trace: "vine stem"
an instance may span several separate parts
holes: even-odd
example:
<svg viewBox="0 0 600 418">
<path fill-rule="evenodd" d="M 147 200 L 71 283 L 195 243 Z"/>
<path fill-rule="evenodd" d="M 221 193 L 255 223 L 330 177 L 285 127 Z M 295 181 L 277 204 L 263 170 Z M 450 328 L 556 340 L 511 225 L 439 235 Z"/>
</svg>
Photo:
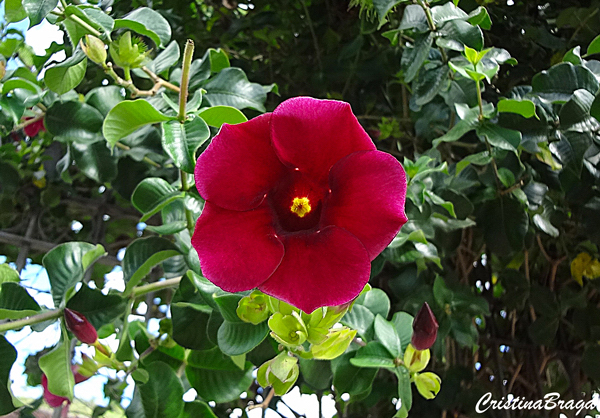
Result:
<svg viewBox="0 0 600 418">
<path fill-rule="evenodd" d="M 161 165 L 150 159 L 149 157 L 145 156 L 142 160 L 153 166 L 156 168 L 161 168 Z M 117 141 L 115 144 L 116 147 L 121 149 L 125 151 L 129 151 L 131 148 L 128 146 L 122 143 Z"/>
<path fill-rule="evenodd" d="M 190 230 L 190 232 L 193 232 L 194 226 L 194 222 L 192 214 L 190 210 L 186 206 L 184 209 L 186 218 L 187 226 L 188 230 Z M 181 184 L 181 189 L 183 192 L 187 192 L 189 190 L 189 186 L 187 180 L 187 173 L 182 170 L 180 170 Z"/>
<path fill-rule="evenodd" d="M 130 296 L 133 299 L 145 295 L 149 293 L 168 288 L 172 288 L 178 286 L 183 276 L 173 278 L 162 281 L 150 283 L 145 285 L 139 286 L 133 289 Z"/>
<path fill-rule="evenodd" d="M 46 113 L 42 113 L 31 119 L 25 121 L 15 126 L 11 132 L 15 132 L 41 120 L 44 118 L 45 114 Z"/>
<path fill-rule="evenodd" d="M 76 15 L 67 15 L 67 18 L 78 24 L 84 28 L 88 31 L 93 35 L 98 38 L 102 37 L 102 33 L 95 29 Z"/>
<path fill-rule="evenodd" d="M 188 95 L 190 69 L 193 57 L 194 47 L 194 42 L 190 39 L 188 39 L 185 45 L 184 52 L 182 68 L 182 76 L 180 85 L 179 100 L 179 108 L 178 119 L 180 123 L 184 123 L 186 118 L 186 106 Z"/>
<path fill-rule="evenodd" d="M 63 309 L 55 309 L 53 310 L 47 311 L 39 314 L 13 321 L 0 324 L 0 333 L 11 330 L 18 329 L 23 327 L 58 318 L 63 315 Z"/>
<path fill-rule="evenodd" d="M 483 111 L 482 97 L 480 83 L 479 81 L 476 81 L 477 95 L 479 111 L 479 119 L 481 122 L 484 118 Z"/>
</svg>

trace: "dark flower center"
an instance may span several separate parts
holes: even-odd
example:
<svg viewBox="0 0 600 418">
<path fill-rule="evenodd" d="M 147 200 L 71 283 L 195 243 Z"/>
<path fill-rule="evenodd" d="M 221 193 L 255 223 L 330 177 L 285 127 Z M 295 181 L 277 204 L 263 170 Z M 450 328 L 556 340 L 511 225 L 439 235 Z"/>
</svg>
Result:
<svg viewBox="0 0 600 418">
<path fill-rule="evenodd" d="M 281 180 L 277 187 L 270 192 L 267 198 L 275 216 L 275 227 L 278 233 L 288 233 L 292 232 L 317 230 L 321 216 L 322 202 L 327 192 L 328 191 L 318 186 L 308 178 L 297 170 L 290 170 L 286 176 Z"/>
</svg>

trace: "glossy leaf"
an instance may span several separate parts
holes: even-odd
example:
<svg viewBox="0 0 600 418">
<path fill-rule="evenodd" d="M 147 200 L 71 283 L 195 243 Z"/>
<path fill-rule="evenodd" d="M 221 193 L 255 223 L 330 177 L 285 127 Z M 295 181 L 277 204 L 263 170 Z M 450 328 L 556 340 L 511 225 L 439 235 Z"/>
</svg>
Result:
<svg viewBox="0 0 600 418">
<path fill-rule="evenodd" d="M 171 28 L 167 20 L 159 13 L 147 7 L 141 7 L 136 9 L 132 12 L 120 19 L 115 20 L 114 29 L 124 28 L 128 28 L 142 35 L 147 36 L 153 40 L 158 47 L 164 47 L 169 41 L 171 37 Z"/>
<path fill-rule="evenodd" d="M 499 112 L 509 113 L 513 113 L 518 114 L 526 118 L 537 117 L 535 104 L 531 100 L 525 99 L 503 99 L 498 102 L 497 108 Z"/>
<path fill-rule="evenodd" d="M 181 254 L 175 245 L 166 239 L 158 237 L 139 238 L 128 246 L 122 263 L 123 271 L 123 278 L 127 285 L 124 294 L 126 295 L 130 293 L 134 287 L 138 285 L 142 279 L 148 275 L 153 267 L 171 257 L 176 256 Z"/>
<path fill-rule="evenodd" d="M 186 368 L 186 375 L 191 385 L 197 392 L 200 397 L 207 401 L 213 401 L 218 403 L 236 400 L 242 392 L 247 391 L 252 383 L 253 379 L 252 375 L 254 368 L 252 364 L 247 362 L 244 370 L 240 370 L 236 365 L 236 370 L 213 370 L 202 368 L 194 367 L 189 364 Z"/>
<path fill-rule="evenodd" d="M 120 316 L 125 309 L 126 301 L 119 294 L 103 294 L 101 290 L 91 288 L 87 285 L 83 285 L 73 297 L 68 302 L 66 306 L 70 309 L 74 310 L 84 315 L 91 324 L 98 330 L 103 326 L 110 323 Z"/>
<path fill-rule="evenodd" d="M 203 109 L 198 112 L 198 116 L 202 118 L 209 126 L 220 128 L 224 123 L 231 124 L 236 124 L 246 122 L 247 120 L 246 116 L 240 111 L 237 108 L 229 106 L 215 106 Z"/>
<path fill-rule="evenodd" d="M 42 260 L 44 266 L 48 272 L 53 299 L 56 307 L 60 306 L 68 290 L 82 280 L 85 272 L 96 260 L 105 255 L 105 249 L 100 245 L 94 245 L 83 242 L 69 242 L 58 245 L 47 253 Z"/>
<path fill-rule="evenodd" d="M 145 125 L 173 120 L 176 118 L 167 116 L 157 110 L 147 101 L 139 99 L 134 101 L 124 101 L 119 103 L 110 110 L 105 119 L 102 128 L 102 134 L 113 148 L 116 142 Z"/>
<path fill-rule="evenodd" d="M 0 366 L 0 414 L 5 415 L 10 413 L 16 409 L 16 407 L 13 402 L 10 390 L 10 371 L 17 358 L 17 351 L 6 339 L 3 335 L 0 335 L 0 359 L 1 357 Z"/>
<path fill-rule="evenodd" d="M 135 208 L 143 214 L 141 219 L 142 223 L 170 203 L 177 199 L 183 198 L 184 194 L 169 184 L 164 180 L 160 178 L 148 178 L 140 182 L 134 191 L 131 198 L 132 204 Z"/>
<path fill-rule="evenodd" d="M 56 103 L 48 109 L 45 118 L 45 125 L 47 130 L 52 134 L 60 137 L 65 141 L 89 144 L 103 140 L 100 131 L 102 126 L 103 118 L 101 113 L 93 107 L 88 104 L 77 101 L 69 101 L 62 103 Z"/>
<path fill-rule="evenodd" d="M 87 58 L 81 49 L 77 48 L 72 56 L 63 62 L 47 69 L 44 76 L 44 82 L 49 89 L 60 95 L 64 94 L 78 86 L 82 81 L 86 71 L 87 65 Z"/>
<path fill-rule="evenodd" d="M 241 110 L 247 108 L 254 109 L 260 112 L 265 112 L 264 103 L 266 99 L 266 94 L 263 89 L 259 84 L 249 82 L 244 72 L 238 68 L 231 67 L 223 70 L 202 87 L 206 90 L 205 99 L 213 106 L 217 106 L 221 105 L 234 107 Z"/>
<path fill-rule="evenodd" d="M 166 153 L 172 158 L 176 166 L 182 170 L 189 173 L 194 173 L 196 161 L 196 152 L 201 145 L 210 137 L 210 131 L 205 121 L 199 117 L 188 120 L 183 124 L 178 121 L 171 121 L 161 124 L 162 128 L 162 143 Z"/>
<path fill-rule="evenodd" d="M 43 373 L 47 376 L 48 382 L 48 389 L 52 394 L 73 400 L 74 376 L 71 368 L 70 353 L 70 347 L 69 340 L 64 338 L 67 333 L 63 332 L 63 339 L 53 350 L 39 358 L 39 366 Z"/>
<path fill-rule="evenodd" d="M 34 26 L 40 23 L 48 14 L 51 11 L 57 6 L 59 0 L 23 0 L 23 6 L 30 20 L 30 27 Z"/>
<path fill-rule="evenodd" d="M 1 284 L 0 291 L 0 317 L 4 319 L 18 319 L 37 314 L 41 309 L 39 305 L 27 291 L 27 290 L 18 284 L 13 282 L 6 282 Z"/>
<path fill-rule="evenodd" d="M 402 351 L 401 348 L 401 342 L 395 328 L 392 323 L 386 320 L 378 314 L 375 318 L 374 326 L 375 336 L 378 341 L 388 350 L 391 355 L 395 358 L 400 356 Z"/>
<path fill-rule="evenodd" d="M 182 414 L 184 407 L 184 402 L 182 398 L 184 393 L 183 385 L 173 369 L 163 362 L 158 361 L 147 365 L 145 369 L 150 376 L 146 384 L 137 383 L 135 388 L 134 399 L 126 412 L 127 417 L 159 418 L 178 417 Z"/>
<path fill-rule="evenodd" d="M 104 141 L 89 144 L 74 142 L 69 147 L 71 155 L 77 166 L 87 177 L 101 184 L 107 182 L 112 181 L 117 175 L 117 158 L 113 156 Z"/>
</svg>

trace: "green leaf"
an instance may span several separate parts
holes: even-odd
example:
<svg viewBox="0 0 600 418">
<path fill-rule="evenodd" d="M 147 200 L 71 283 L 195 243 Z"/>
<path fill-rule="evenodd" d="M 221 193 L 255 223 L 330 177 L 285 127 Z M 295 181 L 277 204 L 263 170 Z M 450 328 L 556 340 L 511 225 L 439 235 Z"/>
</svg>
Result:
<svg viewBox="0 0 600 418">
<path fill-rule="evenodd" d="M 405 51 L 402 55 L 401 65 L 404 70 L 404 80 L 408 82 L 412 81 L 415 77 L 428 56 L 434 38 L 432 33 L 427 33 L 416 38 L 413 48 L 405 50 Z"/>
<path fill-rule="evenodd" d="M 88 144 L 102 140 L 100 133 L 103 121 L 103 117 L 101 113 L 93 107 L 88 104 L 77 101 L 68 101 L 63 103 L 57 102 L 48 109 L 45 118 L 45 124 L 46 128 L 52 135 L 59 136 L 66 141 L 78 142 Z"/>
<path fill-rule="evenodd" d="M 572 128 L 577 131 L 584 131 L 588 129 L 584 126 L 590 117 L 590 112 L 595 99 L 594 95 L 584 89 L 577 89 L 573 94 L 571 98 L 564 105 L 560 110 L 559 117 L 562 129 L 567 129 Z M 591 129 L 595 129 L 596 124 L 592 122 L 589 126 L 595 126 Z M 583 124 L 578 126 L 573 125 Z"/>
<path fill-rule="evenodd" d="M 0 291 L 0 317 L 4 319 L 18 319 L 37 314 L 41 311 L 41 309 L 37 302 L 29 294 L 26 289 L 21 286 L 17 283 L 11 282 L 6 282 L 1 284 Z"/>
<path fill-rule="evenodd" d="M 147 178 L 138 184 L 133 193 L 131 198 L 132 204 L 135 208 L 143 214 L 141 221 L 143 222 L 159 211 L 173 201 L 184 197 L 184 193 L 179 191 L 164 180 L 160 178 Z"/>
<path fill-rule="evenodd" d="M 583 61 L 581 55 L 581 46 L 577 46 L 571 49 L 572 50 L 567 51 L 563 57 L 563 62 L 569 62 L 575 65 L 582 65 Z"/>
<path fill-rule="evenodd" d="M 218 331 L 218 344 L 221 350 L 226 354 L 230 356 L 237 356 L 251 351 L 263 341 L 269 333 L 269 329 L 266 322 L 257 325 L 241 322 L 234 322 L 224 321 Z"/>
<path fill-rule="evenodd" d="M 440 26 L 445 23 L 452 20 L 460 19 L 464 20 L 468 18 L 468 15 L 461 9 L 457 7 L 451 1 L 441 6 L 436 6 L 431 8 L 431 12 L 433 20 L 436 26 Z"/>
<path fill-rule="evenodd" d="M 184 402 L 182 398 L 184 393 L 184 389 L 180 379 L 177 376 L 174 370 L 165 363 L 158 361 L 148 364 L 145 368 L 149 375 L 147 383 L 143 384 L 137 383 L 135 389 L 134 398 L 126 411 L 126 417 L 145 418 L 163 418 L 180 417 L 184 409 Z"/>
<path fill-rule="evenodd" d="M 406 2 L 406 0 L 373 0 L 373 5 L 379 19 L 379 28 L 385 24 L 387 14 L 397 5 Z"/>
<path fill-rule="evenodd" d="M 131 293 L 132 289 L 139 284 L 142 279 L 148 275 L 153 267 L 167 259 L 181 254 L 175 245 L 166 239 L 159 237 L 138 238 L 128 246 L 122 262 L 123 274 L 123 279 L 127 285 L 124 291 L 125 296 Z"/>
<path fill-rule="evenodd" d="M 250 362 L 246 362 L 245 369 L 241 371 L 236 365 L 234 370 L 213 370 L 195 367 L 188 365 L 185 370 L 187 378 L 191 385 L 202 399 L 219 403 L 234 401 L 238 399 L 240 394 L 248 390 L 253 381 L 252 375 L 254 367 Z"/>
<path fill-rule="evenodd" d="M 67 398 L 72 401 L 73 399 L 74 377 L 71 369 L 70 346 L 69 340 L 66 336 L 66 331 L 63 329 L 61 342 L 51 351 L 39 358 L 39 366 L 43 373 L 47 376 L 48 382 L 48 390 L 55 395 Z"/>
<path fill-rule="evenodd" d="M 148 68 L 156 74 L 160 74 L 167 70 L 177 63 L 180 57 L 180 49 L 176 41 L 172 41 L 166 48 L 157 55 L 152 62 L 148 64 Z"/>
<path fill-rule="evenodd" d="M 356 367 L 369 368 L 385 368 L 394 369 L 396 366 L 394 362 L 394 358 L 390 353 L 380 342 L 374 341 L 368 343 L 365 347 L 361 347 L 358 351 L 355 357 L 350 359 L 350 363 Z"/>
<path fill-rule="evenodd" d="M 339 357 L 331 361 L 333 376 L 333 385 L 337 393 L 347 393 L 351 395 L 360 395 L 368 393 L 372 390 L 372 383 L 378 370 L 371 368 L 362 368 L 353 366 L 350 362 L 350 358 L 354 357 L 354 353 L 346 353 Z"/>
<path fill-rule="evenodd" d="M 509 99 L 503 98 L 498 102 L 497 107 L 498 111 L 502 113 L 513 113 L 518 114 L 526 118 L 536 117 L 536 119 L 539 119 L 536 113 L 536 107 L 534 103 L 530 100 L 526 99 Z"/>
<path fill-rule="evenodd" d="M 88 92 L 85 97 L 85 102 L 96 109 L 105 117 L 109 112 L 114 107 L 123 100 L 123 96 L 121 93 L 121 87 L 114 85 L 108 85 L 110 86 L 96 87 Z M 101 129 L 102 124 L 101 123 L 99 130 Z"/>
<path fill-rule="evenodd" d="M 82 280 L 85 272 L 91 265 L 101 257 L 105 255 L 105 249 L 100 245 L 94 245 L 83 242 L 67 242 L 56 246 L 43 257 L 42 262 L 48 273 L 53 299 L 56 307 L 61 306 L 64 298 L 68 290 Z"/>
<path fill-rule="evenodd" d="M 26 10 L 22 7 L 22 0 L 4 0 L 5 12 L 5 18 L 8 23 L 14 22 L 18 22 L 26 18 L 27 14 Z"/>
<path fill-rule="evenodd" d="M 2 94 L 7 94 L 12 92 L 17 89 L 21 89 L 29 91 L 33 93 L 40 94 L 41 90 L 39 86 L 28 80 L 20 78 L 13 78 L 6 81 L 2 86 Z"/>
<path fill-rule="evenodd" d="M 395 328 L 401 341 L 401 347 L 402 353 L 406 348 L 411 340 L 413 331 L 412 324 L 413 326 L 414 317 L 406 312 L 396 312 L 393 316 L 391 321 Z"/>
<path fill-rule="evenodd" d="M 44 81 L 47 87 L 52 91 L 60 95 L 64 94 L 78 86 L 84 78 L 87 66 L 87 59 L 82 50 L 78 47 L 73 54 L 74 55 L 63 62 L 47 69 L 44 75 Z"/>
<path fill-rule="evenodd" d="M 241 111 L 234 107 L 228 106 L 214 106 L 212 107 L 203 109 L 199 111 L 198 115 L 210 126 L 220 128 L 225 123 L 233 125 L 248 121 L 246 117 Z"/>
<path fill-rule="evenodd" d="M 244 72 L 240 68 L 230 67 L 222 70 L 218 75 L 213 78 L 203 87 L 206 91 L 204 98 L 213 106 L 221 105 L 234 107 L 241 110 L 247 108 L 255 109 L 260 112 L 265 112 L 264 103 L 266 99 L 266 94 L 263 89 L 259 84 L 249 82 Z"/>
<path fill-rule="evenodd" d="M 20 280 L 19 273 L 14 269 L 7 264 L 0 264 L 0 284 L 7 282 L 17 282 L 17 284 Z"/>
<path fill-rule="evenodd" d="M 117 167 L 118 161 L 116 157 L 112 155 L 105 142 L 101 141 L 89 144 L 74 142 L 69 146 L 71 154 L 76 166 L 89 178 L 99 183 L 109 182 L 116 178 L 117 174 Z"/>
<path fill-rule="evenodd" d="M 356 303 L 361 305 L 367 308 L 375 315 L 380 315 L 385 318 L 388 314 L 390 309 L 390 302 L 389 298 L 386 293 L 382 290 L 377 288 L 373 288 L 369 291 L 364 293 L 358 298 Z"/>
<path fill-rule="evenodd" d="M 520 145 L 522 136 L 520 131 L 508 129 L 487 121 L 483 121 L 477 126 L 476 131 L 478 135 L 486 138 L 489 143 L 495 147 L 505 150 L 512 151 L 516 151 L 516 148 Z"/>
<path fill-rule="evenodd" d="M 595 95 L 599 87 L 599 82 L 590 70 L 582 66 L 576 66 L 568 62 L 564 62 L 553 66 L 549 70 L 543 71 L 535 75 L 532 80 L 532 91 L 547 100 L 554 102 L 565 102 L 569 100 L 574 92 L 579 89 L 584 89 Z"/>
<path fill-rule="evenodd" d="M 586 54 L 588 56 L 594 54 L 600 53 L 600 35 L 597 35 L 592 41 L 589 45 Z"/>
<path fill-rule="evenodd" d="M 88 285 L 84 284 L 74 296 L 70 298 L 67 304 L 68 308 L 83 314 L 94 327 L 95 329 L 99 329 L 103 326 L 112 322 L 125 312 L 126 300 L 118 294 L 112 294 L 104 295 L 100 289 L 91 289 Z"/>
<path fill-rule="evenodd" d="M 468 22 L 474 25 L 478 25 L 483 29 L 487 30 L 491 29 L 492 23 L 491 19 L 486 8 L 482 6 L 480 6 L 471 12 L 468 16 Z"/>
<path fill-rule="evenodd" d="M 366 340 L 372 339 L 373 331 L 372 327 L 375 317 L 375 315 L 367 308 L 361 305 L 355 304 L 349 312 L 341 319 L 341 323 L 348 326 L 353 329 L 356 329 L 361 337 Z"/>
<path fill-rule="evenodd" d="M 23 0 L 22 4 L 30 20 L 30 28 L 40 23 L 48 14 L 51 11 L 57 6 L 59 0 Z"/>
<path fill-rule="evenodd" d="M 428 26 L 427 19 L 426 15 L 422 7 L 416 4 L 411 4 L 406 6 L 403 13 L 401 22 L 398 30 L 408 30 L 412 29 L 420 32 L 424 32 L 428 30 Z"/>
<path fill-rule="evenodd" d="M 173 120 L 175 120 L 175 117 L 170 117 L 163 114 L 157 110 L 147 101 L 139 99 L 134 101 L 124 101 L 117 104 L 107 115 L 102 127 L 102 131 L 104 136 L 112 148 L 116 142 L 145 125 Z"/>
<path fill-rule="evenodd" d="M 374 326 L 375 336 L 378 341 L 387 349 L 394 358 L 398 358 L 401 354 L 401 342 L 395 328 L 392 323 L 386 320 L 378 314 L 375 318 Z"/>
<path fill-rule="evenodd" d="M 420 71 L 417 79 L 413 86 L 413 97 L 417 106 L 422 106 L 428 103 L 434 99 L 436 95 L 442 91 L 447 89 L 450 73 L 447 66 L 443 64 L 435 67 L 429 68 L 429 66 L 424 67 L 423 71 Z"/>
<path fill-rule="evenodd" d="M 5 415 L 10 413 L 16 409 L 16 407 L 13 402 L 10 390 L 10 371 L 17 358 L 17 351 L 6 339 L 3 335 L 0 335 L 0 359 L 1 357 L 0 366 L 0 414 Z"/>
<path fill-rule="evenodd" d="M 304 381 L 313 388 L 319 390 L 324 390 L 330 388 L 331 384 L 332 375 L 330 363 L 329 361 L 314 360 L 309 360 L 300 358 L 299 361 L 300 368 L 302 372 L 302 376 Z"/>
<path fill-rule="evenodd" d="M 136 9 L 124 17 L 125 18 L 115 20 L 114 29 L 124 28 L 128 28 L 142 35 L 147 36 L 153 40 L 157 46 L 164 47 L 169 41 L 171 37 L 171 28 L 167 20 L 159 13 L 147 7 L 142 7 Z"/>
<path fill-rule="evenodd" d="M 230 67 L 230 62 L 227 53 L 219 48 L 218 49 L 208 48 L 207 52 L 209 56 L 210 64 L 210 69 L 212 73 L 217 73 L 226 68 Z"/>
<path fill-rule="evenodd" d="M 451 20 L 442 25 L 439 31 L 443 38 L 437 38 L 437 45 L 457 51 L 462 51 L 465 45 L 480 51 L 484 45 L 483 34 L 479 26 L 474 26 L 467 22 L 462 20 Z"/>
<path fill-rule="evenodd" d="M 484 228 L 484 237 L 489 249 L 493 252 L 499 255 L 504 255 L 509 254 L 514 251 L 521 251 L 523 247 L 525 235 L 527 231 L 529 223 L 529 217 L 518 201 L 507 197 L 502 197 L 485 203 L 477 216 L 477 224 L 481 224 Z"/>
<path fill-rule="evenodd" d="M 161 124 L 162 128 L 162 142 L 164 150 L 173 160 L 175 165 L 182 170 L 189 173 L 194 173 L 196 161 L 196 152 L 201 145 L 210 137 L 210 131 L 205 121 L 199 117 L 194 117 L 190 120 L 186 120 L 184 124 L 174 120 Z"/>
<path fill-rule="evenodd" d="M 179 418 L 218 418 L 207 403 L 197 400 L 192 402 L 185 402 L 184 410 L 182 414 Z"/>
</svg>

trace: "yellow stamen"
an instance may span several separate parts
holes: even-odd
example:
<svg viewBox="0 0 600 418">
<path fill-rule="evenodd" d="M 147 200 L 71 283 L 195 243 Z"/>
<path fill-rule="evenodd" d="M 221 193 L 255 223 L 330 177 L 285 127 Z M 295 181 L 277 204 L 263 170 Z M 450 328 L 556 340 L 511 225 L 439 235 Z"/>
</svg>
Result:
<svg viewBox="0 0 600 418">
<path fill-rule="evenodd" d="M 306 197 L 295 197 L 291 206 L 289 209 L 299 217 L 302 218 L 312 210 L 309 199 Z"/>
</svg>

